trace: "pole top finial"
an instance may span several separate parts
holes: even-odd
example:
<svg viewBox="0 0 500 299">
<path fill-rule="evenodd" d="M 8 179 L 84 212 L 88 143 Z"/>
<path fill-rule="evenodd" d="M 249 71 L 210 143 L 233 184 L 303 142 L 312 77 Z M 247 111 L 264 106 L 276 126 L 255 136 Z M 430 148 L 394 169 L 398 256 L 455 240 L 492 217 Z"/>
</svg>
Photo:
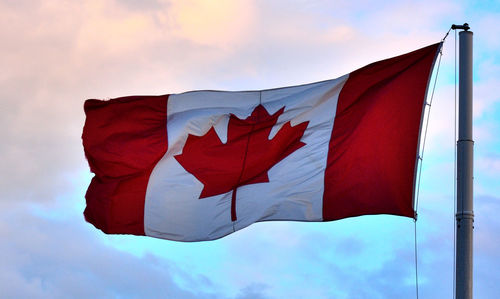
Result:
<svg viewBox="0 0 500 299">
<path fill-rule="evenodd" d="M 463 31 L 467 31 L 471 28 L 470 27 L 468 23 L 464 23 L 463 25 L 457 25 L 453 24 L 451 27 L 451 29 L 455 30 L 460 29 L 465 30 Z"/>
</svg>

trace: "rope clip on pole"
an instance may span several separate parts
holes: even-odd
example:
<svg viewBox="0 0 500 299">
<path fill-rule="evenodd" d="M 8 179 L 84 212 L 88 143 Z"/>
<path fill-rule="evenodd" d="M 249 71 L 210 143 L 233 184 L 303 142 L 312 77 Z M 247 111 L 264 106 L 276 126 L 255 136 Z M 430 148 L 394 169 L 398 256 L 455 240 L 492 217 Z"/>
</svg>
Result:
<svg viewBox="0 0 500 299">
<path fill-rule="evenodd" d="M 468 23 L 464 23 L 463 25 L 457 25 L 453 24 L 451 27 L 451 29 L 455 30 L 459 29 L 458 30 L 462 29 L 461 30 L 467 31 L 471 28 L 470 27 Z"/>
</svg>

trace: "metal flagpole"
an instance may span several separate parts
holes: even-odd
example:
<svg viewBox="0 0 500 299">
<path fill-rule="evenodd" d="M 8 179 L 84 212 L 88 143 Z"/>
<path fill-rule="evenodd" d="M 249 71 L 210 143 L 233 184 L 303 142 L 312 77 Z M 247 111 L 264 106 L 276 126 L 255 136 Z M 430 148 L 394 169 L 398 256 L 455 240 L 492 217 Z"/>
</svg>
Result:
<svg viewBox="0 0 500 299">
<path fill-rule="evenodd" d="M 470 26 L 466 23 L 463 25 L 453 25 L 452 29 L 461 29 L 464 31 L 459 32 L 459 117 L 457 149 L 457 194 L 456 203 L 457 207 L 456 220 L 456 277 L 455 293 L 457 299 L 471 299 L 473 296 L 473 227 L 474 218 L 473 207 L 473 152 L 472 115 L 473 87 L 472 83 L 473 61 L 472 57 L 473 49 L 473 32 L 469 31 Z"/>
</svg>

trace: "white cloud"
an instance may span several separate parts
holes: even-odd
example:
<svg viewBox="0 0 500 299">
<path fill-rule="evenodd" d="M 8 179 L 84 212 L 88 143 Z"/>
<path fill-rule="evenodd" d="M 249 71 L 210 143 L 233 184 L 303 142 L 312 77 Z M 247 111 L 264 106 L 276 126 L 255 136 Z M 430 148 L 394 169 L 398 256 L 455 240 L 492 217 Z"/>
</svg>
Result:
<svg viewBox="0 0 500 299">
<path fill-rule="evenodd" d="M 498 76 L 500 73 L 500 66 L 494 64 L 491 66 L 486 68 L 490 70 L 485 70 L 484 66 L 481 71 L 487 74 L 488 77 L 478 82 L 474 86 L 474 105 L 473 109 L 474 117 L 478 118 L 482 116 L 486 113 L 491 111 L 491 110 L 495 105 L 500 106 L 500 80 Z"/>
<path fill-rule="evenodd" d="M 492 177 L 496 177 L 496 178 L 500 177 L 500 154 L 496 153 L 498 154 L 493 154 L 481 156 L 477 161 L 477 167 L 476 171 L 479 172 L 485 172 Z"/>
<path fill-rule="evenodd" d="M 40 298 L 65 298 L 69 296 L 75 298 L 102 297 L 154 297 L 160 295 L 172 298 L 218 298 L 226 296 L 213 289 L 210 279 L 183 272 L 172 263 L 164 259 L 159 259 L 151 255 L 139 257 L 107 247 L 97 241 L 91 227 L 62 220 L 48 219 L 31 214 L 29 206 L 19 205 L 0 217 L 0 235 L 5 241 L 0 246 L 3 256 L 8 258 L 3 260 L 0 271 L 2 296 L 9 298 L 21 297 Z M 181 288 L 175 281 L 175 277 L 179 275 L 190 278 L 191 282 L 188 289 Z"/>
</svg>

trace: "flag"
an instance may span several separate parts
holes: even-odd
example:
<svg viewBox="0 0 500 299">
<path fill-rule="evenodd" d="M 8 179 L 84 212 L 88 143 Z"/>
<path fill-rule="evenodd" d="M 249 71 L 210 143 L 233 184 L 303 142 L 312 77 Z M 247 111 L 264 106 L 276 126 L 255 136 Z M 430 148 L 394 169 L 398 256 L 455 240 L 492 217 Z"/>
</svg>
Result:
<svg viewBox="0 0 500 299">
<path fill-rule="evenodd" d="M 106 233 L 144 235 L 177 241 L 196 241 L 217 239 L 256 222 L 276 220 L 311 221 L 328 221 L 361 215 L 386 214 L 414 217 L 414 195 L 420 133 L 427 89 L 435 60 L 441 47 L 440 42 L 406 54 L 371 64 L 336 79 L 296 86 L 256 91 L 196 91 L 170 95 L 122 97 L 105 101 L 87 100 L 84 106 L 86 117 L 82 138 L 86 157 L 94 175 L 86 194 L 85 219 Z"/>
</svg>

